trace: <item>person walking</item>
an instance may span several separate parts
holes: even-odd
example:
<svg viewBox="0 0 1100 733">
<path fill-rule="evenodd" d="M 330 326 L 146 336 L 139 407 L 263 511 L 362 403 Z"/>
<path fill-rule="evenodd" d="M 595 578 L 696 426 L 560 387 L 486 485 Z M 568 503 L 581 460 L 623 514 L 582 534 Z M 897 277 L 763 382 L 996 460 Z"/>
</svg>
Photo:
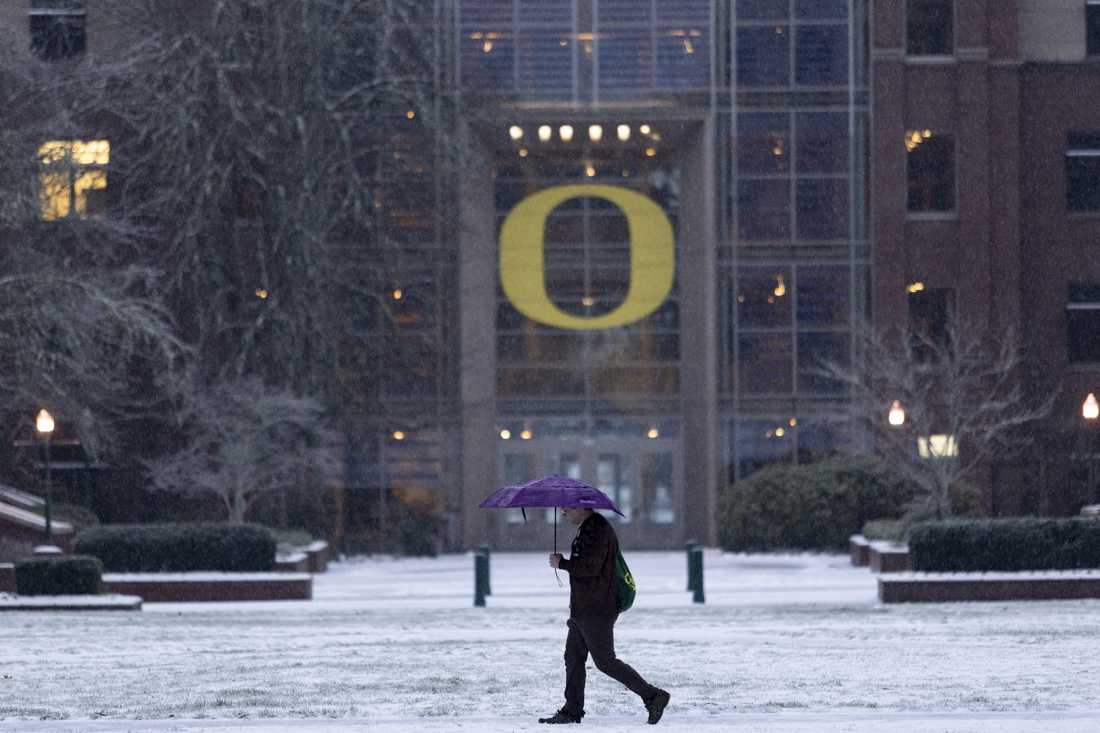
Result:
<svg viewBox="0 0 1100 733">
<path fill-rule="evenodd" d="M 648 713 L 648 724 L 657 724 L 670 700 L 670 693 L 648 683 L 631 667 L 616 656 L 614 648 L 613 628 L 618 616 L 615 568 L 619 549 L 618 540 L 613 528 L 606 518 L 588 508 L 564 507 L 560 510 L 567 520 L 578 527 L 568 560 L 559 553 L 549 554 L 550 566 L 566 571 L 570 577 L 570 614 L 564 655 L 566 670 L 565 705 L 552 716 L 539 719 L 539 723 L 554 724 L 580 723 L 584 715 L 584 698 L 587 659 L 590 653 L 597 669 L 620 682 L 641 698 Z"/>
</svg>

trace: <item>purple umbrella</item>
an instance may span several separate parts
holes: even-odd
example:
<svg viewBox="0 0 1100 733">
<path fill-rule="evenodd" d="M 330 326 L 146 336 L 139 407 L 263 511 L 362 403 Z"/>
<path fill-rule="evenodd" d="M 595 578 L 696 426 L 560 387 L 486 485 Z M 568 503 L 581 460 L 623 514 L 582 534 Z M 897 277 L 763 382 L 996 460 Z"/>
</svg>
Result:
<svg viewBox="0 0 1100 733">
<path fill-rule="evenodd" d="M 581 481 L 560 475 L 549 475 L 526 483 L 503 487 L 486 498 L 478 507 L 485 508 L 504 508 L 565 507 L 600 509 L 608 509 L 622 515 L 622 513 L 606 495 L 597 489 Z M 555 510 L 554 521 L 554 548 L 557 552 L 557 513 Z"/>
</svg>

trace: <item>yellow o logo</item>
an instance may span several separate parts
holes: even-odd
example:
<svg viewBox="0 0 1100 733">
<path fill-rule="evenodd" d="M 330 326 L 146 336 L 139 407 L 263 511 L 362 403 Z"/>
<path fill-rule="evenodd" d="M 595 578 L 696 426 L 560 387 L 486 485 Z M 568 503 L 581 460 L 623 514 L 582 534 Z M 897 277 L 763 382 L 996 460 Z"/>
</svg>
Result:
<svg viewBox="0 0 1100 733">
<path fill-rule="evenodd" d="M 625 188 L 603 185 L 566 185 L 551 188 L 529 196 L 516 206 L 502 224 L 500 240 L 500 275 L 504 292 L 516 309 L 534 321 L 566 329 L 589 330 L 613 328 L 640 320 L 660 307 L 667 297 L 673 284 L 675 265 L 674 234 L 668 218 L 656 203 L 641 194 Z M 600 316 L 582 317 L 564 312 L 552 302 L 546 289 L 544 267 L 544 225 L 552 210 L 565 201 L 583 197 L 601 198 L 615 204 L 627 219 L 630 245 L 631 267 L 628 294 L 623 303 L 613 311 Z"/>
</svg>

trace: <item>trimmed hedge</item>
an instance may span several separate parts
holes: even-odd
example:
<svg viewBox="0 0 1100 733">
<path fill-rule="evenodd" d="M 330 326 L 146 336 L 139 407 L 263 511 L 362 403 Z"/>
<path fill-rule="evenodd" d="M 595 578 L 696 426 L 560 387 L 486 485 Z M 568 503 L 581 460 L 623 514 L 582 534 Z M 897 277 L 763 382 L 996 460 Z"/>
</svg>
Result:
<svg viewBox="0 0 1100 733">
<path fill-rule="evenodd" d="M 913 496 L 913 487 L 882 462 L 866 456 L 833 458 L 812 464 L 771 466 L 729 487 L 721 497 L 719 536 L 722 547 L 729 551 L 819 550 L 842 551 L 846 549 L 849 536 L 859 532 L 867 520 L 902 515 Z"/>
<path fill-rule="evenodd" d="M 73 551 L 98 557 L 108 572 L 157 572 L 224 571 L 236 572 L 271 571 L 275 563 L 276 542 L 270 531 L 263 526 L 246 524 L 195 523 L 190 524 L 136 525 L 110 525 L 86 530 L 77 535 Z"/>
<path fill-rule="evenodd" d="M 61 595 L 95 595 L 101 593 L 102 587 L 101 580 L 103 565 L 97 557 L 72 555 L 35 558 L 15 563 L 16 594 L 22 596 Z"/>
<path fill-rule="evenodd" d="M 1100 522 L 1093 519 L 1055 519 L 1022 518 L 989 520 L 950 520 L 919 523 L 911 529 L 909 539 L 910 554 L 914 570 L 926 572 L 966 572 L 1042 570 L 1100 568 Z"/>
</svg>

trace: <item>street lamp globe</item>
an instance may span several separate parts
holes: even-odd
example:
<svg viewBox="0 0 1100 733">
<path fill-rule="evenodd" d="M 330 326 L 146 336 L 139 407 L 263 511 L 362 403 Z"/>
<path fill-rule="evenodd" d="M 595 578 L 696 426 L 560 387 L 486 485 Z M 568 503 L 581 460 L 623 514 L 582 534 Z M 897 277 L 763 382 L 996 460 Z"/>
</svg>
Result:
<svg viewBox="0 0 1100 733">
<path fill-rule="evenodd" d="M 37 414 L 35 423 L 37 432 L 47 439 L 54 430 L 55 425 L 54 420 L 48 411 L 44 408 Z"/>
<path fill-rule="evenodd" d="M 1087 420 L 1094 420 L 1100 417 L 1100 402 L 1097 401 L 1095 394 L 1090 392 L 1082 405 L 1082 416 Z"/>
<path fill-rule="evenodd" d="M 906 414 L 904 409 L 898 400 L 894 400 L 890 408 L 888 415 L 889 424 L 894 427 L 899 427 L 904 424 L 906 418 Z"/>
</svg>

